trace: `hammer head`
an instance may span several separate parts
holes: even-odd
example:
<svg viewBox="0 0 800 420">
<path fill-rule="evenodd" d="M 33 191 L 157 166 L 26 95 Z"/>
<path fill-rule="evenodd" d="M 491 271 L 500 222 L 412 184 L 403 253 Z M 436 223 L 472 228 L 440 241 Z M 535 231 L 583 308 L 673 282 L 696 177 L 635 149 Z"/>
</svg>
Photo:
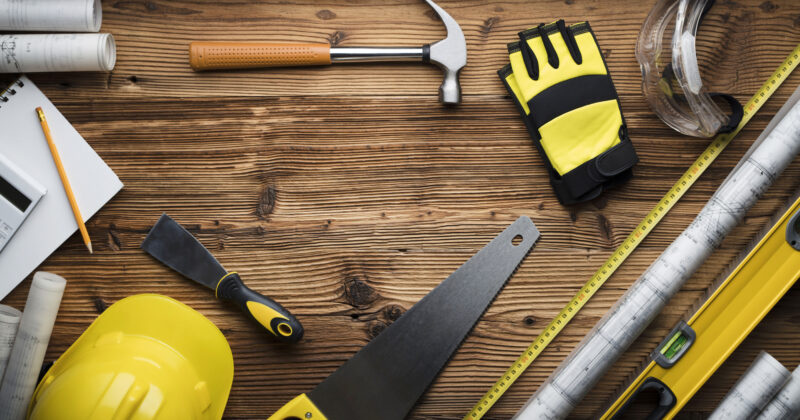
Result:
<svg viewBox="0 0 800 420">
<path fill-rule="evenodd" d="M 447 32 L 446 38 L 425 47 L 427 60 L 441 68 L 444 73 L 444 80 L 440 88 L 440 100 L 446 104 L 459 104 L 461 99 L 461 90 L 459 80 L 459 72 L 466 65 L 467 55 L 465 37 L 458 23 L 444 10 L 431 0 L 426 0 L 445 25 Z"/>
</svg>

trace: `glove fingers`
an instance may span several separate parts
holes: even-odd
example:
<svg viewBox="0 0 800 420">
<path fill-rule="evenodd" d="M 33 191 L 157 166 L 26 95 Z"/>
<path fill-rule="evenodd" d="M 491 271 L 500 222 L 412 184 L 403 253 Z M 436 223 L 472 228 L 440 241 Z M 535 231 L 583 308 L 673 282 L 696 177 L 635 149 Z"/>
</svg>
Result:
<svg viewBox="0 0 800 420">
<path fill-rule="evenodd" d="M 575 39 L 575 36 L 572 28 L 567 28 L 564 20 L 560 20 L 556 22 L 558 29 L 564 40 L 569 51 L 570 55 L 575 63 L 579 65 L 582 64 L 582 55 Z"/>
<path fill-rule="evenodd" d="M 527 116 L 530 112 L 527 104 L 522 95 L 521 91 L 514 75 L 513 70 L 510 65 L 507 65 L 498 71 L 498 74 L 512 98 L 523 114 L 523 116 Z"/>
<path fill-rule="evenodd" d="M 535 54 L 531 48 L 528 44 L 524 42 L 519 43 L 520 48 L 520 52 L 527 71 L 528 76 L 534 81 L 539 79 L 539 65 L 538 60 Z"/>
<path fill-rule="evenodd" d="M 546 30 L 544 24 L 541 24 L 536 28 L 540 35 L 540 38 L 544 46 L 546 53 L 547 53 L 548 63 L 552 68 L 559 68 L 559 58 L 550 39 L 550 36 L 548 36 L 548 30 Z M 524 38 L 521 39 L 524 41 Z"/>
<path fill-rule="evenodd" d="M 600 50 L 587 24 L 582 22 L 567 28 L 562 20 L 520 32 L 520 42 L 509 44 L 509 58 L 522 95 L 525 101 L 529 100 L 546 88 L 565 80 L 583 75 L 600 74 L 607 74 Z"/>
<path fill-rule="evenodd" d="M 574 25 L 569 28 L 574 35 L 576 47 L 581 56 L 580 66 L 582 75 L 593 74 L 608 74 L 605 63 L 594 35 L 589 28 L 588 24 L 583 23 Z M 576 61 L 569 60 L 573 63 Z"/>
<path fill-rule="evenodd" d="M 526 102 L 527 98 L 526 91 L 532 88 L 534 80 L 529 72 L 529 68 L 521 50 L 521 42 L 516 42 L 508 44 L 509 58 L 511 68 L 514 74 L 514 77 L 521 93 L 521 102 Z M 536 66 L 538 72 L 538 63 Z M 534 57 L 536 56 L 531 53 Z"/>
<path fill-rule="evenodd" d="M 531 38 L 527 35 L 530 31 L 524 31 L 519 34 L 524 39 L 516 43 L 509 44 L 509 58 L 519 86 L 526 101 L 534 96 L 538 90 L 536 86 L 541 86 L 541 83 L 537 83 L 542 78 L 542 73 L 545 69 L 550 68 L 547 59 L 547 52 L 540 37 Z"/>
</svg>

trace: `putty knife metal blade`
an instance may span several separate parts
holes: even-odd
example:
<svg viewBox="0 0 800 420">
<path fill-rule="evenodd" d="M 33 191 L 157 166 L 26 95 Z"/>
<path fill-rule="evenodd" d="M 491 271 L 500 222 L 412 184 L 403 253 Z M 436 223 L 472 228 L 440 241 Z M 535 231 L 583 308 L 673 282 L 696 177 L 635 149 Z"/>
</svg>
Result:
<svg viewBox="0 0 800 420">
<path fill-rule="evenodd" d="M 162 214 L 158 221 L 153 227 L 141 246 L 142 249 L 161 262 L 184 276 L 215 291 L 218 283 L 228 272 L 204 246 L 190 233 L 166 214 Z"/>
</svg>

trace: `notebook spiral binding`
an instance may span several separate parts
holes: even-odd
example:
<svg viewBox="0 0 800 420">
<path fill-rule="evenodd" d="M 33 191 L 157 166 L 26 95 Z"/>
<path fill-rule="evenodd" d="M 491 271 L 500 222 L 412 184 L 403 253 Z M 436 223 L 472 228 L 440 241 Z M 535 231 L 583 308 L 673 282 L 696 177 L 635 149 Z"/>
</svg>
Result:
<svg viewBox="0 0 800 420">
<path fill-rule="evenodd" d="M 9 102 L 9 96 L 14 95 L 17 93 L 14 88 L 16 84 L 20 88 L 24 86 L 23 80 L 17 80 L 10 85 L 4 90 L 0 94 L 0 108 L 2 108 L 2 103 Z"/>
</svg>

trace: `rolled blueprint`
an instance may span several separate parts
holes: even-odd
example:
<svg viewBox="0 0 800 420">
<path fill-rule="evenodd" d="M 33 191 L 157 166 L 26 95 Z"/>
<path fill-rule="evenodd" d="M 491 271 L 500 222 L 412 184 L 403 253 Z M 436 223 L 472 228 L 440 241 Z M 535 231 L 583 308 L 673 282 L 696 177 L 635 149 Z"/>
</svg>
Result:
<svg viewBox="0 0 800 420">
<path fill-rule="evenodd" d="M 791 377 L 791 373 L 779 362 L 763 350 L 755 359 L 750 366 L 726 395 L 707 420 L 745 420 L 753 418 L 765 407 Z"/>
<path fill-rule="evenodd" d="M 789 380 L 778 393 L 766 406 L 756 418 L 758 420 L 795 420 L 800 419 L 800 365 L 793 372 Z"/>
<path fill-rule="evenodd" d="M 5 374 L 0 385 L 0 407 L 2 407 L 2 419 L 21 420 L 25 418 L 28 405 L 36 385 L 66 283 L 66 279 L 54 274 L 42 271 L 35 273 L 14 343 Z"/>
<path fill-rule="evenodd" d="M 0 305 L 0 380 L 1 380 L 7 363 L 16 334 L 21 315 L 22 315 L 20 311 L 12 307 L 5 305 Z"/>
<path fill-rule="evenodd" d="M 639 278 L 516 415 L 515 419 L 558 419 L 566 417 L 621 355 L 650 323 L 665 305 L 744 216 L 747 211 L 800 151 L 800 88 L 798 88 L 690 225 Z"/>
<path fill-rule="evenodd" d="M 73 71 L 109 71 L 113 69 L 116 61 L 116 49 L 113 36 L 108 34 L 13 34 L 11 35 L 0 35 L 0 73 L 64 72 Z"/>
<path fill-rule="evenodd" d="M 67 32 L 98 32 L 100 28 L 102 19 L 102 11 L 100 0 L 0 0 L 0 31 L 44 31 Z"/>
</svg>

